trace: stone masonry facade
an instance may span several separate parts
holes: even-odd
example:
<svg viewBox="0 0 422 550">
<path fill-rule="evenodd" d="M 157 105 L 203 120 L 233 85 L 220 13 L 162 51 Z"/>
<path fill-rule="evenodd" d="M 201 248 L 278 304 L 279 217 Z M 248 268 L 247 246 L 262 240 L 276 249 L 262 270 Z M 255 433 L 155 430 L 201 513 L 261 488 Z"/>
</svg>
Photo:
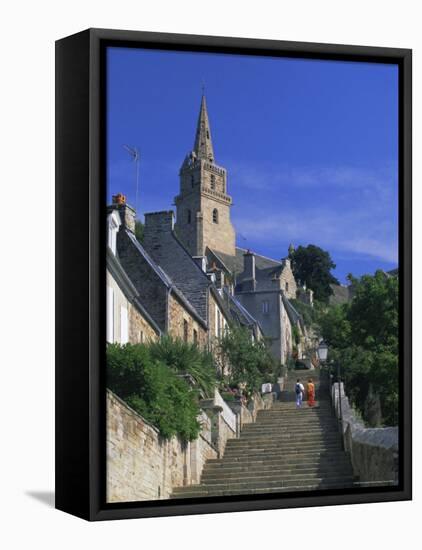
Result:
<svg viewBox="0 0 422 550">
<path fill-rule="evenodd" d="M 157 332 L 151 325 L 142 315 L 136 307 L 132 303 L 129 306 L 129 342 L 134 343 L 146 343 L 149 341 L 158 341 L 159 335 Z"/>
<path fill-rule="evenodd" d="M 211 443 L 211 422 L 206 415 L 202 414 L 200 419 L 203 426 L 202 432 L 194 443 L 183 443 L 179 438 L 173 437 L 169 441 L 160 437 L 158 430 L 146 421 L 109 390 L 107 396 L 107 502 L 128 502 L 142 500 L 166 499 L 170 497 L 173 488 L 198 483 L 206 460 L 217 457 L 217 452 Z"/>
<path fill-rule="evenodd" d="M 203 325 L 198 322 L 183 306 L 176 298 L 170 295 L 169 300 L 169 320 L 168 333 L 172 336 L 192 343 L 196 341 L 200 347 L 206 347 L 208 338 L 207 331 Z"/>
</svg>

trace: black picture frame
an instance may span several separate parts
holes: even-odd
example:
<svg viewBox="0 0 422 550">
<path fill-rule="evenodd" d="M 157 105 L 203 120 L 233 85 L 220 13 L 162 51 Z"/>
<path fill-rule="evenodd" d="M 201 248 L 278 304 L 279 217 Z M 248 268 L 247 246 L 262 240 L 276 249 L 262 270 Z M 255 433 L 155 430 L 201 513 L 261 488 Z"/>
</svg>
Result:
<svg viewBox="0 0 422 550">
<path fill-rule="evenodd" d="M 407 500 L 412 499 L 411 330 L 411 210 L 412 128 L 412 52 L 408 49 L 341 45 L 98 29 L 89 29 L 56 42 L 56 508 L 88 520 L 101 520 L 346 504 Z M 105 503 L 105 393 L 104 389 L 105 327 L 105 235 L 103 230 L 105 215 L 105 144 L 106 124 L 104 95 L 105 49 L 109 46 L 115 46 L 172 50 L 353 61 L 397 64 L 399 69 L 399 241 L 401 391 L 400 396 L 400 483 L 398 487 L 363 488 L 356 490 L 313 492 L 284 496 L 272 495 L 162 501 L 113 504 Z"/>
</svg>

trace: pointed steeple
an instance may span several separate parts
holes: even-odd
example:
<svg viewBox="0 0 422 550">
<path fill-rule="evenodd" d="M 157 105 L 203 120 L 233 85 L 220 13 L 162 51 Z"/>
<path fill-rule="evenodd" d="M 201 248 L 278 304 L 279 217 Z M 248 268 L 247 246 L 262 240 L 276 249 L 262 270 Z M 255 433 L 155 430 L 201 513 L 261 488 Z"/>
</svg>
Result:
<svg viewBox="0 0 422 550">
<path fill-rule="evenodd" d="M 202 97 L 200 111 L 197 126 L 194 149 L 197 158 L 207 160 L 214 163 L 214 153 L 212 143 L 211 134 L 207 110 L 205 95 L 203 93 Z"/>
</svg>

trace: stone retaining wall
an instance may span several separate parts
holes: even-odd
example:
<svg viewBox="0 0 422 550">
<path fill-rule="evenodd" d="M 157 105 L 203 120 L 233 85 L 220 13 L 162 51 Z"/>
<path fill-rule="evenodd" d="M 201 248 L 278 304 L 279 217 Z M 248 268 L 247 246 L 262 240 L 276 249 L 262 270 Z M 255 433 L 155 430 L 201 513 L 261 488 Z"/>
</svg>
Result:
<svg viewBox="0 0 422 550">
<path fill-rule="evenodd" d="M 275 394 L 256 395 L 247 408 L 239 402 L 228 407 L 217 391 L 216 398 L 202 401 L 200 420 L 202 427 L 199 437 L 194 442 L 184 443 L 176 436 L 168 440 L 161 437 L 157 429 L 134 411 L 117 396 L 108 389 L 107 394 L 107 502 L 115 502 L 165 499 L 169 498 L 174 488 L 200 483 L 202 471 L 207 460 L 217 458 L 223 455 L 228 440 L 239 436 L 243 424 L 254 422 L 259 410 L 271 407 Z"/>
<path fill-rule="evenodd" d="M 396 484 L 398 480 L 398 427 L 374 428 L 366 428 L 362 422 L 356 416 L 344 391 L 344 384 L 341 383 L 341 411 L 344 442 L 346 451 L 350 454 L 354 472 L 360 481 L 368 484 L 375 483 L 379 484 L 384 482 Z M 332 400 L 337 417 L 340 418 L 339 384 L 335 383 L 332 387 Z"/>
<path fill-rule="evenodd" d="M 217 458 L 217 451 L 211 443 L 211 421 L 205 413 L 201 413 L 200 420 L 203 428 L 199 437 L 194 442 L 185 444 L 177 437 L 166 440 L 160 436 L 158 430 L 129 407 L 112 392 L 107 391 L 107 502 L 114 502 L 165 499 L 169 498 L 174 487 L 199 483 L 202 470 L 207 459 Z"/>
</svg>

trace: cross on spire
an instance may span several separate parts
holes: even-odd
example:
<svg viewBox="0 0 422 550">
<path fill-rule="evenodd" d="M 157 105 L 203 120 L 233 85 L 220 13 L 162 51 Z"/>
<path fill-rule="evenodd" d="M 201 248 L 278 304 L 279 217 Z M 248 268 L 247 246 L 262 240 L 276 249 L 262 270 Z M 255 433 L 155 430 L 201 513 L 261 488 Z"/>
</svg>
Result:
<svg viewBox="0 0 422 550">
<path fill-rule="evenodd" d="M 204 159 L 214 163 L 214 154 L 209 123 L 205 95 L 203 89 L 200 111 L 197 126 L 194 148 L 197 158 Z"/>
</svg>

